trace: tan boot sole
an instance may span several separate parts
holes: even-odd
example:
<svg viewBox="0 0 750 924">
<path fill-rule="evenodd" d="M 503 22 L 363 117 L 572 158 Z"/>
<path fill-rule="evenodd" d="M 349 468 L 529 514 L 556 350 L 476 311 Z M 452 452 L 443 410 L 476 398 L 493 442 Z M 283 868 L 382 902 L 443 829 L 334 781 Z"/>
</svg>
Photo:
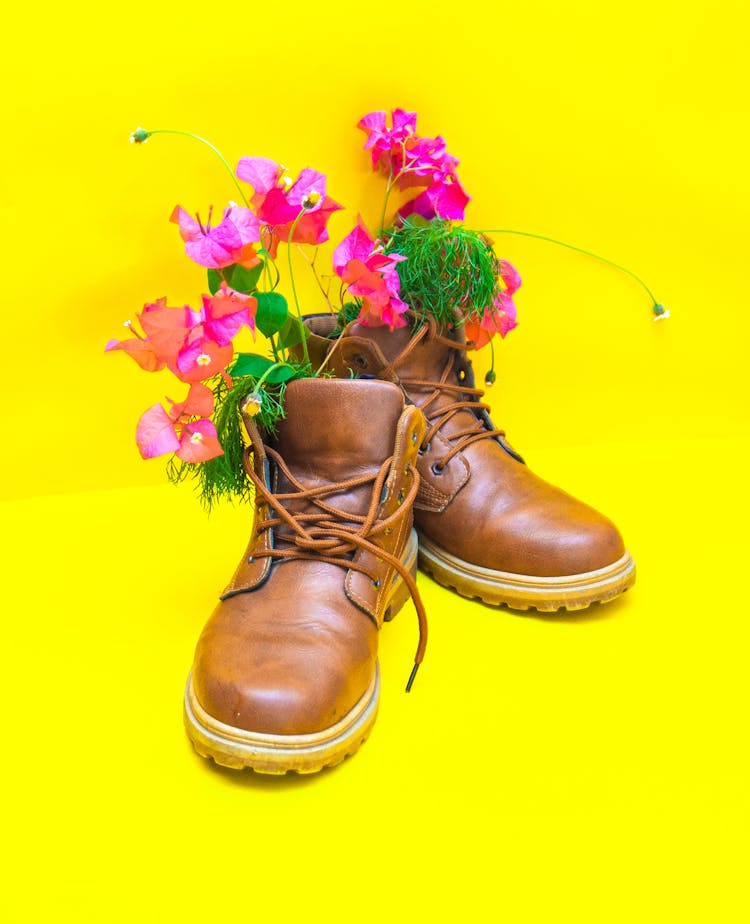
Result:
<svg viewBox="0 0 750 924">
<path fill-rule="evenodd" d="M 261 773 L 279 775 L 291 771 L 306 775 L 336 765 L 355 752 L 368 737 L 377 716 L 380 691 L 379 667 L 376 661 L 373 681 L 355 706 L 338 723 L 323 731 L 310 734 L 286 736 L 251 732 L 222 723 L 206 712 L 199 703 L 192 686 L 192 672 L 188 678 L 184 701 L 184 720 L 187 733 L 198 753 L 222 766 L 234 769 L 250 768 Z M 409 589 L 400 577 L 394 582 L 392 595 L 384 618 L 391 621 L 409 597 Z M 417 567 L 417 534 L 413 529 L 403 554 L 405 565 L 415 576 Z"/>
<path fill-rule="evenodd" d="M 609 601 L 631 587 L 635 579 L 635 565 L 628 551 L 612 565 L 594 571 L 566 576 L 543 577 L 510 573 L 484 568 L 453 556 L 424 537 L 420 537 L 419 550 L 419 565 L 440 584 L 455 590 L 463 596 L 480 600 L 491 605 L 506 604 L 509 608 L 524 610 L 531 608 L 547 612 L 584 609 L 593 603 Z"/>
<path fill-rule="evenodd" d="M 184 715 L 186 730 L 197 752 L 222 766 L 237 769 L 251 768 L 257 772 L 268 774 L 283 774 L 289 771 L 305 774 L 313 773 L 338 764 L 356 751 L 368 736 L 377 716 L 380 689 L 378 665 L 370 687 L 350 712 L 334 725 L 323 731 L 310 734 L 285 736 L 259 733 L 233 727 L 219 721 L 205 712 L 196 698 L 192 684 L 192 673 L 188 679 L 184 703 Z"/>
</svg>

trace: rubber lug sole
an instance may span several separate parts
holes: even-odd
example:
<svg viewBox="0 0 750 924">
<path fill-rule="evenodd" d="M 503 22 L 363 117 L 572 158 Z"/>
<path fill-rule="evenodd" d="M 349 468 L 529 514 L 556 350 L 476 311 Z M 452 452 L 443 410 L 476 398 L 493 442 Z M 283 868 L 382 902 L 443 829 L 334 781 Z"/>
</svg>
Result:
<svg viewBox="0 0 750 924">
<path fill-rule="evenodd" d="M 585 609 L 593 603 L 605 603 L 615 598 L 631 587 L 635 580 L 635 564 L 628 551 L 617 561 L 607 567 L 584 573 L 564 576 L 542 577 L 509 573 L 485 568 L 459 559 L 424 537 L 420 537 L 419 548 L 419 566 L 440 584 L 454 590 L 464 597 L 480 600 L 494 606 L 504 605 L 517 610 L 535 609 L 542 612 L 553 612 L 563 609 L 569 611 Z"/>
<path fill-rule="evenodd" d="M 279 775 L 292 771 L 301 774 L 311 774 L 336 765 L 355 752 L 367 738 L 376 719 L 380 692 L 379 671 L 376 663 L 375 675 L 369 688 L 349 713 L 328 729 L 315 733 L 300 735 L 279 735 L 263 734 L 233 727 L 219 721 L 205 712 L 198 701 L 192 686 L 192 673 L 188 678 L 184 702 L 184 716 L 186 731 L 195 749 L 201 756 L 211 759 L 220 766 L 236 769 L 250 768 L 259 773 Z"/>
</svg>

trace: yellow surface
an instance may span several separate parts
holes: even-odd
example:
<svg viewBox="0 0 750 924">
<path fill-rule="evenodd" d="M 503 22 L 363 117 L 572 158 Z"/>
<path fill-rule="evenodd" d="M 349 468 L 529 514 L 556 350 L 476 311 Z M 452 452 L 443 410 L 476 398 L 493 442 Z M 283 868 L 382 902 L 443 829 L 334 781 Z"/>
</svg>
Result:
<svg viewBox="0 0 750 924">
<path fill-rule="evenodd" d="M 453 4 L 416 8 L 350 3 L 225 8 L 133 2 L 106 19 L 97 5 L 18 7 L 6 17 L 0 242 L 5 270 L 2 491 L 4 636 L 2 789 L 4 800 L 3 916 L 9 921 L 324 920 L 691 921 L 745 921 L 748 811 L 746 574 L 748 418 L 746 12 L 727 0 L 698 15 L 681 4 L 518 3 L 468 15 Z M 243 512 L 226 508 L 208 522 L 186 490 L 165 486 L 161 462 L 141 463 L 132 440 L 138 414 L 171 390 L 168 378 L 144 375 L 124 356 L 103 356 L 103 345 L 144 302 L 167 294 L 171 303 L 198 302 L 204 274 L 186 260 L 168 216 L 176 203 L 202 212 L 234 195 L 216 161 L 197 144 L 164 136 L 134 150 L 126 137 L 136 126 L 189 128 L 213 140 L 231 160 L 254 153 L 327 172 L 331 194 L 348 208 L 330 222 L 334 240 L 346 235 L 358 211 L 374 222 L 383 185 L 371 175 L 355 123 L 364 112 L 399 105 L 419 111 L 421 132 L 444 134 L 473 200 L 466 221 L 476 228 L 519 228 L 566 239 L 634 268 L 674 314 L 667 323 L 651 324 L 648 303 L 632 280 L 590 260 L 537 242 L 497 236 L 497 249 L 521 270 L 520 325 L 499 347 L 494 416 L 538 471 L 608 513 L 620 525 L 639 566 L 637 586 L 619 602 L 571 619 L 521 617 L 461 600 L 420 577 L 432 636 L 413 694 L 402 693 L 417 638 L 410 608 L 382 633 L 383 703 L 372 738 L 353 760 L 311 779 L 274 780 L 215 770 L 193 754 L 181 728 L 181 694 L 195 639 L 247 538 Z M 301 282 L 306 308 L 319 309 L 312 284 Z"/>
</svg>

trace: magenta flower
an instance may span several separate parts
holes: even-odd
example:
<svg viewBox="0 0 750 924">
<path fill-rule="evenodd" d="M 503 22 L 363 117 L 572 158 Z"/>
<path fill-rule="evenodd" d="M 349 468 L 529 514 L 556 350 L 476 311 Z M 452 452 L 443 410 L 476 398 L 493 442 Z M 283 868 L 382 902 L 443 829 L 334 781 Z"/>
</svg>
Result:
<svg viewBox="0 0 750 924">
<path fill-rule="evenodd" d="M 243 157 L 238 164 L 236 173 L 239 178 L 252 186 L 254 191 L 252 202 L 256 209 L 259 220 L 268 227 L 270 240 L 264 242 L 273 257 L 280 241 L 288 241 L 292 233 L 292 242 L 316 245 L 328 240 L 327 223 L 331 214 L 343 207 L 326 195 L 326 176 L 310 168 L 303 169 L 295 181 L 283 166 L 267 158 L 253 157 Z"/>
<path fill-rule="evenodd" d="M 206 226 L 194 219 L 180 206 L 176 206 L 169 220 L 178 224 L 182 238 L 186 243 L 185 249 L 188 256 L 200 265 L 208 268 L 217 269 L 237 263 L 249 268 L 258 264 L 259 260 L 255 249 L 252 245 L 260 241 L 259 219 L 249 209 L 235 206 L 226 209 L 221 222 L 213 229 L 210 224 L 211 212 Z"/>
<path fill-rule="evenodd" d="M 487 307 L 479 320 L 473 319 L 467 320 L 464 326 L 467 341 L 472 341 L 476 350 L 486 345 L 497 332 L 504 338 L 508 332 L 517 326 L 515 302 L 507 291 L 500 291 L 495 297 L 492 305 Z"/>
<path fill-rule="evenodd" d="M 396 181 L 400 189 L 422 186 L 425 190 L 399 210 L 401 215 L 419 214 L 428 219 L 436 217 L 452 220 L 463 220 L 466 206 L 470 199 L 458 179 L 456 171 L 459 161 L 448 152 L 443 137 L 425 138 L 416 135 L 416 113 L 396 109 L 391 112 L 392 129 L 387 127 L 386 113 L 382 111 L 368 113 L 357 125 L 369 135 L 364 149 L 372 149 L 373 170 L 381 169 L 389 175 L 389 183 Z"/>
<path fill-rule="evenodd" d="M 427 219 L 431 219 L 437 217 L 452 220 L 464 220 L 465 209 L 470 199 L 455 175 L 435 173 L 436 180 L 411 201 L 407 202 L 398 212 L 403 217 L 413 214 L 418 214 Z"/>
<path fill-rule="evenodd" d="M 392 171 L 395 176 L 403 168 L 405 147 L 409 139 L 415 136 L 417 113 L 396 109 L 391 112 L 391 128 L 387 128 L 387 117 L 385 111 L 375 111 L 366 115 L 357 123 L 357 127 L 365 131 L 368 137 L 365 146 L 365 150 L 371 150 L 373 171 L 380 169 L 387 173 Z"/>
<path fill-rule="evenodd" d="M 517 270 L 512 264 L 505 260 L 499 260 L 500 272 L 500 278 L 505 286 L 505 291 L 510 297 L 521 287 L 521 277 Z"/>
<path fill-rule="evenodd" d="M 399 297 L 401 283 L 395 266 L 406 258 L 398 254 L 384 254 L 381 247 L 370 235 L 360 217 L 357 226 L 335 249 L 332 262 L 337 275 L 347 284 L 349 293 L 363 302 L 358 320 L 365 326 L 375 326 L 388 325 L 392 330 L 406 325 L 403 315 L 408 307 Z"/>
</svg>

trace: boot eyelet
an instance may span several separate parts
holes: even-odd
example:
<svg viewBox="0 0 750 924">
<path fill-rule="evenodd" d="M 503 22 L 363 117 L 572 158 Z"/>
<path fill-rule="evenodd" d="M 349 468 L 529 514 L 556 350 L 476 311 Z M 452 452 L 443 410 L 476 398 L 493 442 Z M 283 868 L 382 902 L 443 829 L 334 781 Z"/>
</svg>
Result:
<svg viewBox="0 0 750 924">
<path fill-rule="evenodd" d="M 439 476 L 444 473 L 444 466 L 441 466 L 436 462 L 431 465 L 431 471 L 434 475 Z"/>
<path fill-rule="evenodd" d="M 411 441 L 412 445 L 416 444 L 417 440 L 417 434 L 416 432 L 412 432 L 411 437 Z"/>
<path fill-rule="evenodd" d="M 373 587 L 378 588 L 382 585 L 380 579 L 376 579 L 378 580 L 374 580 L 370 583 L 372 583 Z"/>
<path fill-rule="evenodd" d="M 419 448 L 418 453 L 419 456 L 422 456 L 429 452 L 431 444 L 427 443 L 428 444 L 424 444 Z"/>
<path fill-rule="evenodd" d="M 398 493 L 398 504 L 402 504 L 405 498 L 405 494 L 403 489 L 400 489 Z"/>
</svg>

